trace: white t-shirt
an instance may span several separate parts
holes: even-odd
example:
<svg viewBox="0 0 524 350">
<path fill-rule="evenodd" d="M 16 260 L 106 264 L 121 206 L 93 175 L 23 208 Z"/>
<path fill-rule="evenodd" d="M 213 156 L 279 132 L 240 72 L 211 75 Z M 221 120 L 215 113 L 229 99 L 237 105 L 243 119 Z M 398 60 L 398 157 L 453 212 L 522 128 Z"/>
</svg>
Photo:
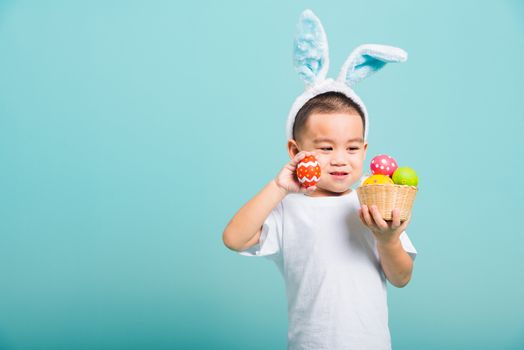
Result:
<svg viewBox="0 0 524 350">
<path fill-rule="evenodd" d="M 298 193 L 289 194 L 274 208 L 264 223 L 259 244 L 238 253 L 247 256 L 263 256 L 275 262 L 285 281 L 288 306 L 288 349 L 334 350 L 351 349 L 380 350 L 392 349 L 388 321 L 386 278 L 380 264 L 375 238 L 372 233 L 360 220 L 358 213 L 360 206 L 356 193 L 353 189 L 348 195 L 333 197 L 313 197 Z M 414 260 L 417 253 L 407 234 L 403 232 L 400 237 L 403 248 Z"/>
</svg>

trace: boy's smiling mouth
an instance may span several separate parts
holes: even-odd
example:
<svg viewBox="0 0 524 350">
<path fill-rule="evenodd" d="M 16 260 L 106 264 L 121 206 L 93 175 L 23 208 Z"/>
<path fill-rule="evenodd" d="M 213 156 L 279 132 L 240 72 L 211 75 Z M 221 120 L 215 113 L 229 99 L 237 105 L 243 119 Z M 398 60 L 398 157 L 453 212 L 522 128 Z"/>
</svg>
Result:
<svg viewBox="0 0 524 350">
<path fill-rule="evenodd" d="M 331 175 L 337 180 L 341 180 L 345 179 L 348 175 L 348 173 L 346 172 L 331 172 L 330 175 Z"/>
</svg>

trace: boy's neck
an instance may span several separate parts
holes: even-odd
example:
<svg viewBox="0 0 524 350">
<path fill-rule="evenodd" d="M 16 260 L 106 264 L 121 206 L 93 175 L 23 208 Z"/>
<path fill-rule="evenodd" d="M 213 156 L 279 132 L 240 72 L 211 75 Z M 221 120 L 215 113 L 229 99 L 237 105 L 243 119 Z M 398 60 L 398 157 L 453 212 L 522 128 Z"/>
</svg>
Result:
<svg viewBox="0 0 524 350">
<path fill-rule="evenodd" d="M 328 191 L 324 192 L 322 192 L 326 194 L 318 195 L 314 195 L 314 191 L 313 194 L 308 194 L 304 193 L 305 196 L 316 198 L 329 197 L 340 197 L 349 195 L 352 191 L 352 189 L 351 188 L 346 191 L 340 193 Z"/>
</svg>

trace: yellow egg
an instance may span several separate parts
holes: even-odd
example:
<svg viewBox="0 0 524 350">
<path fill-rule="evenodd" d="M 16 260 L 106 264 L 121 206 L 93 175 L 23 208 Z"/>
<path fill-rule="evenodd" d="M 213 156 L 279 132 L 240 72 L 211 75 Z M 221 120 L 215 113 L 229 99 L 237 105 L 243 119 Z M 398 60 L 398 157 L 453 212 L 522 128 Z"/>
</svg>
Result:
<svg viewBox="0 0 524 350">
<path fill-rule="evenodd" d="M 378 174 L 374 174 L 376 175 L 372 175 L 366 179 L 362 185 L 366 185 L 381 184 L 394 184 L 393 180 L 388 176 L 386 175 Z"/>
</svg>

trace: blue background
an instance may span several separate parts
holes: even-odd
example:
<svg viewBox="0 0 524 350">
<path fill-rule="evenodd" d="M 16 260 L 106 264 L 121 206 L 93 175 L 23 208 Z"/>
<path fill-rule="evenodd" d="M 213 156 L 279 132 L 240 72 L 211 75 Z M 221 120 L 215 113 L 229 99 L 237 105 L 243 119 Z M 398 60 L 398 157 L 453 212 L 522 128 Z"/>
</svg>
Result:
<svg viewBox="0 0 524 350">
<path fill-rule="evenodd" d="M 375 154 L 388 153 L 419 172 L 420 188 L 408 232 L 419 253 L 411 283 L 401 290 L 388 285 L 392 340 L 395 349 L 522 349 L 524 345 L 524 304 L 522 198 L 524 108 L 523 103 L 524 7 L 520 1 L 433 1 L 422 4 L 411 1 L 268 1 L 264 2 L 228 1 L 175 2 L 163 1 L 0 1 L 0 349 L 219 349 L 285 349 L 288 319 L 283 281 L 274 265 L 267 260 L 240 256 L 222 246 L 221 232 L 235 212 L 267 184 L 288 161 L 284 128 L 288 109 L 303 87 L 291 63 L 292 40 L 300 11 L 310 7 L 322 20 L 329 40 L 331 60 L 330 76 L 334 78 L 350 51 L 363 42 L 400 46 L 410 54 L 407 63 L 389 65 L 355 87 L 370 112 L 369 150 L 366 165 Z"/>
</svg>

